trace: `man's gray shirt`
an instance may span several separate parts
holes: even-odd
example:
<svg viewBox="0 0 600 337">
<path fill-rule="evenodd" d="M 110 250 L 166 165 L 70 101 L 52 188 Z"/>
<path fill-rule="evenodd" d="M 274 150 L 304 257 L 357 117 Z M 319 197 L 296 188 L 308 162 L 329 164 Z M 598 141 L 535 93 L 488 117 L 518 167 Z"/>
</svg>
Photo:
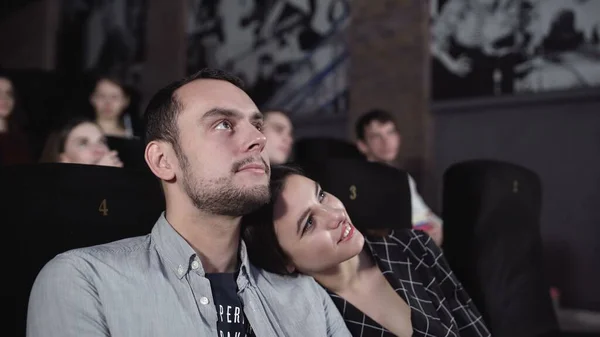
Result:
<svg viewBox="0 0 600 337">
<path fill-rule="evenodd" d="M 110 336 L 116 337 L 153 336 L 217 336 L 217 311 L 214 305 L 210 283 L 194 250 L 172 227 L 162 214 L 149 235 L 127 239 L 103 245 L 72 250 L 59 255 L 45 265 L 37 277 L 30 296 L 27 321 L 27 337 Z M 350 336 L 341 316 L 325 291 L 310 276 L 287 277 L 271 274 L 249 264 L 245 246 L 242 241 L 240 248 L 241 267 L 237 278 L 238 294 L 244 306 L 243 310 L 256 336 Z"/>
</svg>

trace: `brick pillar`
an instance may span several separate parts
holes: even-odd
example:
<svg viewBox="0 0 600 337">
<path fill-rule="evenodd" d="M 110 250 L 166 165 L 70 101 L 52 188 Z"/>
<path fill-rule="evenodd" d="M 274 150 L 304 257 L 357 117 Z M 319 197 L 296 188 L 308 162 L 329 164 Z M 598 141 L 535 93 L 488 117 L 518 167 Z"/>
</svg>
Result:
<svg viewBox="0 0 600 337">
<path fill-rule="evenodd" d="M 399 158 L 396 164 L 414 174 L 421 190 L 428 190 L 426 182 L 431 162 L 431 119 L 429 109 L 429 55 L 428 51 L 429 19 L 429 10 L 427 1 L 419 0 L 352 0 L 352 21 L 348 28 L 348 40 L 350 55 L 349 81 L 350 85 L 350 106 L 348 130 L 350 139 L 354 139 L 354 123 L 361 114 L 372 108 L 382 108 L 394 114 L 398 122 L 403 138 L 403 142 Z"/>
<path fill-rule="evenodd" d="M 146 37 L 146 60 L 140 86 L 142 97 L 142 110 L 146 107 L 148 101 L 156 91 L 172 81 L 177 80 L 185 76 L 186 51 L 186 41 L 185 28 L 187 24 L 187 10 L 188 0 L 173 0 L 169 1 L 155 0 L 149 0 L 146 26 L 147 30 Z"/>
<path fill-rule="evenodd" d="M 31 1 L 0 20 L 0 44 L 2 48 L 0 52 L 0 66 L 11 69 L 28 69 L 26 68 L 49 70 L 54 69 L 55 57 L 56 36 L 60 11 L 60 0 L 44 0 L 42 1 Z"/>
</svg>

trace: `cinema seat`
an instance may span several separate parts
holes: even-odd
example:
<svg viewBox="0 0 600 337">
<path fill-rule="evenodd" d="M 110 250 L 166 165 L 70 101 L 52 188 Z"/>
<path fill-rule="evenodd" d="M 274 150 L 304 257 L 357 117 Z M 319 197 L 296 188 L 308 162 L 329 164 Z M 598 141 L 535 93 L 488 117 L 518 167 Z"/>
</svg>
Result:
<svg viewBox="0 0 600 337">
<path fill-rule="evenodd" d="M 306 161 L 299 165 L 307 175 L 312 179 L 319 182 L 324 190 L 338 197 L 344 204 L 355 226 L 360 230 L 375 229 L 412 229 L 411 216 L 411 199 L 407 173 L 403 171 L 384 164 L 368 162 L 360 158 L 330 158 L 321 160 Z"/>
<path fill-rule="evenodd" d="M 443 198 L 444 240 L 443 249 L 449 263 L 482 314 L 494 337 L 528 337 L 557 336 L 559 330 L 549 293 L 549 286 L 544 275 L 540 229 L 541 191 L 541 181 L 536 173 L 524 167 L 506 162 L 487 160 L 473 160 L 454 164 L 446 170 L 443 179 Z"/>
<path fill-rule="evenodd" d="M 129 237 L 148 234 L 165 207 L 164 198 L 158 180 L 146 170 L 138 170 L 88 165 L 64 164 L 11 165 L 0 169 L 2 195 L 8 197 L 1 203 L 2 213 L 6 220 L 4 224 L 10 234 L 4 238 L 11 245 L 2 245 L 5 257 L 9 256 L 13 265 L 10 278 L 14 283 L 7 296 L 13 298 L 14 302 L 10 300 L 2 301 L 10 312 L 15 312 L 15 336 L 24 336 L 29 292 L 37 274 L 46 263 L 59 253 L 75 248 L 105 243 Z"/>
</svg>

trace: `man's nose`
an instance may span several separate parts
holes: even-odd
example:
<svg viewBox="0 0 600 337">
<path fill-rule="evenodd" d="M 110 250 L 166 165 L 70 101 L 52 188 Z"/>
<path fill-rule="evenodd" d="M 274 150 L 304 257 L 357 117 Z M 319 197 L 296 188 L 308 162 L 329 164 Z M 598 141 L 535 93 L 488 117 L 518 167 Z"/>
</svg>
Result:
<svg viewBox="0 0 600 337">
<path fill-rule="evenodd" d="M 250 124 L 247 128 L 247 132 L 244 132 L 243 141 L 243 148 L 244 152 L 255 151 L 259 153 L 263 151 L 267 140 L 264 134 L 255 127 L 254 125 Z"/>
</svg>

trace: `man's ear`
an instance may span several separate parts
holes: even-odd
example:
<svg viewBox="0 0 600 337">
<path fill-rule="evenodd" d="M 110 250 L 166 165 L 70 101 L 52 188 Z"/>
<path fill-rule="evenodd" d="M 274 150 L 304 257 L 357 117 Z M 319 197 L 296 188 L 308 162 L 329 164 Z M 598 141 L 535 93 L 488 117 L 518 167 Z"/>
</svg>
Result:
<svg viewBox="0 0 600 337">
<path fill-rule="evenodd" d="M 361 140 L 358 140 L 356 143 L 356 145 L 358 149 L 364 156 L 368 156 L 369 150 L 369 149 L 366 143 Z"/>
<path fill-rule="evenodd" d="M 177 163 L 173 155 L 172 156 L 173 150 L 171 145 L 165 142 L 159 141 L 152 141 L 145 147 L 145 158 L 146 162 L 153 174 L 162 180 L 169 181 L 175 178 Z"/>
</svg>

